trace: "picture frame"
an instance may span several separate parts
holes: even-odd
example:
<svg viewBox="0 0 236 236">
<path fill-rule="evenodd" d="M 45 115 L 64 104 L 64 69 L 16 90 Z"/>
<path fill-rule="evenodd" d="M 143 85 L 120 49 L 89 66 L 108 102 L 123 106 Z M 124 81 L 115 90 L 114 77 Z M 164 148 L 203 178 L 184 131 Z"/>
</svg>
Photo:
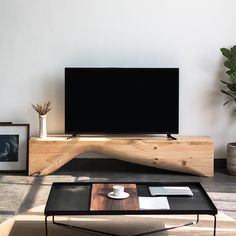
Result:
<svg viewBox="0 0 236 236">
<path fill-rule="evenodd" d="M 28 170 L 28 163 L 29 143 L 29 139 L 30 125 L 28 124 L 14 124 L 10 122 L 0 122 L 0 172 L 6 172 L 10 171 L 19 172 L 27 172 Z"/>
</svg>

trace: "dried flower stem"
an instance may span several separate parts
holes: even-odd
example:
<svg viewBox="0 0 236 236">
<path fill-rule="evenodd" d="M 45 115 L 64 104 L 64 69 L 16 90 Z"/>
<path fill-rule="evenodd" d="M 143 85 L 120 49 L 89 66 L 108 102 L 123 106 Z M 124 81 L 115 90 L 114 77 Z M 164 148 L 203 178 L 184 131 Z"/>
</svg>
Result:
<svg viewBox="0 0 236 236">
<path fill-rule="evenodd" d="M 41 105 L 37 104 L 36 106 L 32 104 L 33 109 L 37 112 L 38 112 L 39 115 L 46 115 L 52 108 L 50 107 L 51 103 L 50 100 L 49 102 L 44 104 L 45 105 Z"/>
</svg>

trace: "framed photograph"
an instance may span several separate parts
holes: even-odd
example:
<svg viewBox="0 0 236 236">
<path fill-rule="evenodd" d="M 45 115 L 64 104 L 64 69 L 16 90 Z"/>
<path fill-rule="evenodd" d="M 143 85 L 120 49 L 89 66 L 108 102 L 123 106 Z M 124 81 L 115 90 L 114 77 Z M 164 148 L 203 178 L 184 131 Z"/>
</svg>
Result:
<svg viewBox="0 0 236 236">
<path fill-rule="evenodd" d="M 0 171 L 27 171 L 28 169 L 28 164 L 29 132 L 29 124 L 13 124 L 10 122 L 0 122 Z"/>
</svg>

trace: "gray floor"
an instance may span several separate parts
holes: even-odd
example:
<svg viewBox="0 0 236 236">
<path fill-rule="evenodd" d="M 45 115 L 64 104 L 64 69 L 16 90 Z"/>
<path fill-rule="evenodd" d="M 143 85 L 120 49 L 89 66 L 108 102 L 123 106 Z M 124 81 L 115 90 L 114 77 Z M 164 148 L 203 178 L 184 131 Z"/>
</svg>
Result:
<svg viewBox="0 0 236 236">
<path fill-rule="evenodd" d="M 219 211 L 223 211 L 227 215 L 235 219 L 236 219 L 236 176 L 232 176 L 226 173 L 226 169 L 224 163 L 221 161 L 216 163 L 215 174 L 213 178 L 205 177 L 201 177 L 162 170 L 129 163 L 112 159 L 88 158 L 81 158 L 75 159 L 56 172 L 54 174 L 42 177 L 29 177 L 24 174 L 10 173 L 0 173 L 0 223 L 16 214 L 26 212 L 30 209 L 39 205 L 43 206 L 46 202 L 50 187 L 52 182 L 83 181 L 100 181 L 104 182 L 109 181 L 144 181 L 142 182 L 150 181 L 154 182 L 159 181 L 165 182 L 170 181 L 185 181 L 201 182 L 211 198 L 216 205 Z"/>
</svg>

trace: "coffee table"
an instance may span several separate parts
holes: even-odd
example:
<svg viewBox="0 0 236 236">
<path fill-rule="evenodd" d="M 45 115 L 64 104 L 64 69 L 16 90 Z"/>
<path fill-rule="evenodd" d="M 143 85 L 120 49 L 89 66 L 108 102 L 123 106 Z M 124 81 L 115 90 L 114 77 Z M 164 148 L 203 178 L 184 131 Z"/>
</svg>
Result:
<svg viewBox="0 0 236 236">
<path fill-rule="evenodd" d="M 101 234 L 117 236 L 116 234 L 87 229 L 55 221 L 55 216 L 82 215 L 176 215 L 181 214 L 192 215 L 196 215 L 196 220 L 182 225 L 161 229 L 155 231 L 136 234 L 134 235 L 139 236 L 171 229 L 194 224 L 199 222 L 199 215 L 212 215 L 214 219 L 213 235 L 216 235 L 216 219 L 217 209 L 200 183 L 196 182 L 140 182 L 124 183 L 118 182 L 101 183 L 95 182 L 91 183 L 87 182 L 58 182 L 52 184 L 51 190 L 47 201 L 44 213 L 45 217 L 45 230 L 46 236 L 48 236 L 48 217 L 52 215 L 52 222 L 57 225 L 79 229 Z M 170 209 L 140 209 L 139 206 L 138 197 L 151 197 L 148 186 L 186 186 L 190 188 L 193 194 L 193 197 L 179 196 L 168 196 L 167 198 L 169 203 Z M 112 186 L 117 184 L 124 185 L 127 193 L 130 193 L 130 197 L 122 200 L 110 199 L 106 196 L 108 192 L 112 191 Z M 105 199 L 106 204 L 101 207 L 101 202 L 104 202 Z M 97 190 L 102 192 L 94 192 L 95 185 Z M 99 200 L 100 197 L 104 198 Z"/>
</svg>

